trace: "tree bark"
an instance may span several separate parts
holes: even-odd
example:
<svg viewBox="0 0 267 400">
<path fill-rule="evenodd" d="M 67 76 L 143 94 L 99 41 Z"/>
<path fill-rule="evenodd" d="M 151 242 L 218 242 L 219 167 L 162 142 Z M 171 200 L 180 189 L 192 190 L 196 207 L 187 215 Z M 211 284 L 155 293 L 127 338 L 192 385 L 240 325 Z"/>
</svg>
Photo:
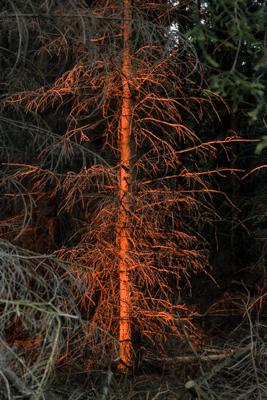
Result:
<svg viewBox="0 0 267 400">
<path fill-rule="evenodd" d="M 131 90 L 130 88 L 132 80 L 131 51 L 130 47 L 132 23 L 132 0 L 123 0 L 124 13 L 123 24 L 123 33 L 124 43 L 122 57 L 122 104 L 120 125 L 119 132 L 119 147 L 120 155 L 119 178 L 119 204 L 117 226 L 118 264 L 120 305 L 119 303 L 119 355 L 121 361 L 119 365 L 122 370 L 132 365 L 131 321 L 131 294 L 129 270 L 130 229 L 130 208 L 131 186 L 131 128 L 133 112 L 133 104 Z"/>
</svg>

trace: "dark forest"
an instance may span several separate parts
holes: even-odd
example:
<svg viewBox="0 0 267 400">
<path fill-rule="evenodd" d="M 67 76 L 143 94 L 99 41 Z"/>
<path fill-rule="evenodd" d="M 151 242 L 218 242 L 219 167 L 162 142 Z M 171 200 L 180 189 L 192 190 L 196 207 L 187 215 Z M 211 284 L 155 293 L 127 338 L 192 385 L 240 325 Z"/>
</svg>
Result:
<svg viewBox="0 0 267 400">
<path fill-rule="evenodd" d="M 0 0 L 0 399 L 7 400 L 157 400 L 262 400 L 267 398 L 267 156 L 267 0 Z"/>
</svg>

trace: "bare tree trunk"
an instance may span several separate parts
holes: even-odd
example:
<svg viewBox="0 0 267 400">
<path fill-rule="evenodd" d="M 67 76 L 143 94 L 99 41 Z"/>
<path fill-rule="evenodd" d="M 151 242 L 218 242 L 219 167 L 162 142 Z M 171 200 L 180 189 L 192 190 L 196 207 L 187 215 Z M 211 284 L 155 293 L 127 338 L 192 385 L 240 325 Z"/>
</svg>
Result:
<svg viewBox="0 0 267 400">
<path fill-rule="evenodd" d="M 130 286 L 129 265 L 128 261 L 129 257 L 130 239 L 130 201 L 131 179 L 131 127 L 133 108 L 132 97 L 130 87 L 132 79 L 131 54 L 130 47 L 131 34 L 132 14 L 131 0 L 123 0 L 124 13 L 123 26 L 123 31 L 124 43 L 122 65 L 122 105 L 119 135 L 120 164 L 119 171 L 119 205 L 117 227 L 118 263 L 119 282 L 120 286 L 119 323 L 119 354 L 121 362 L 120 368 L 124 368 L 132 365 L 131 321 L 131 293 Z"/>
</svg>

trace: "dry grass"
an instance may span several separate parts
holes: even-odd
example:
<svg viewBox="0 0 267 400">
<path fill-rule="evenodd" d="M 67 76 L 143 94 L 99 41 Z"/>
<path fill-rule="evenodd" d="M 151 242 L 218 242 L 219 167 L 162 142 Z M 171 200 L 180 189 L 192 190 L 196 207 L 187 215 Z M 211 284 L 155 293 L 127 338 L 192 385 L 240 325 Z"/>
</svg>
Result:
<svg viewBox="0 0 267 400">
<path fill-rule="evenodd" d="M 0 299 L 1 315 L 0 319 L 1 361 L 0 369 L 2 382 L 1 389 L 1 398 L 13 399 L 17 396 L 31 396 L 36 399 L 43 397 L 42 392 L 57 364 L 64 364 L 70 358 L 72 346 L 78 346 L 78 333 L 80 337 L 85 328 L 76 304 L 77 302 L 75 296 L 78 292 L 82 293 L 83 289 L 75 280 L 74 276 L 68 271 L 68 267 L 54 257 L 37 254 L 17 247 L 6 241 L 0 241 L 1 274 Z"/>
</svg>

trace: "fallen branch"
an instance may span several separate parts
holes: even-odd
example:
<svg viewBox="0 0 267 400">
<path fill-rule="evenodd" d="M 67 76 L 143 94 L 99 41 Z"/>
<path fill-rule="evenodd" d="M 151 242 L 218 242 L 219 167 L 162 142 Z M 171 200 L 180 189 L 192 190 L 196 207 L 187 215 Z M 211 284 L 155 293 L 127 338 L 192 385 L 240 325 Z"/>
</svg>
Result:
<svg viewBox="0 0 267 400">
<path fill-rule="evenodd" d="M 193 355 L 184 355 L 173 357 L 162 358 L 150 359 L 145 358 L 144 361 L 148 363 L 158 363 L 165 366 L 173 365 L 179 363 L 184 363 L 188 364 L 200 361 L 202 362 L 217 361 L 223 360 L 235 353 L 235 350 L 227 350 L 227 351 L 215 354 L 205 355 L 201 355 L 197 356 Z"/>
<path fill-rule="evenodd" d="M 216 352 L 216 354 L 206 354 L 186 355 L 182 355 L 173 357 L 157 358 L 152 358 L 148 359 L 147 357 L 144 358 L 144 362 L 151 365 L 158 365 L 166 367 L 173 367 L 177 364 L 182 364 L 180 363 L 189 364 L 199 362 L 209 362 L 220 361 L 224 360 L 233 356 L 237 357 L 251 350 L 251 343 L 249 345 L 241 348 L 229 349 L 224 351 Z"/>
</svg>

